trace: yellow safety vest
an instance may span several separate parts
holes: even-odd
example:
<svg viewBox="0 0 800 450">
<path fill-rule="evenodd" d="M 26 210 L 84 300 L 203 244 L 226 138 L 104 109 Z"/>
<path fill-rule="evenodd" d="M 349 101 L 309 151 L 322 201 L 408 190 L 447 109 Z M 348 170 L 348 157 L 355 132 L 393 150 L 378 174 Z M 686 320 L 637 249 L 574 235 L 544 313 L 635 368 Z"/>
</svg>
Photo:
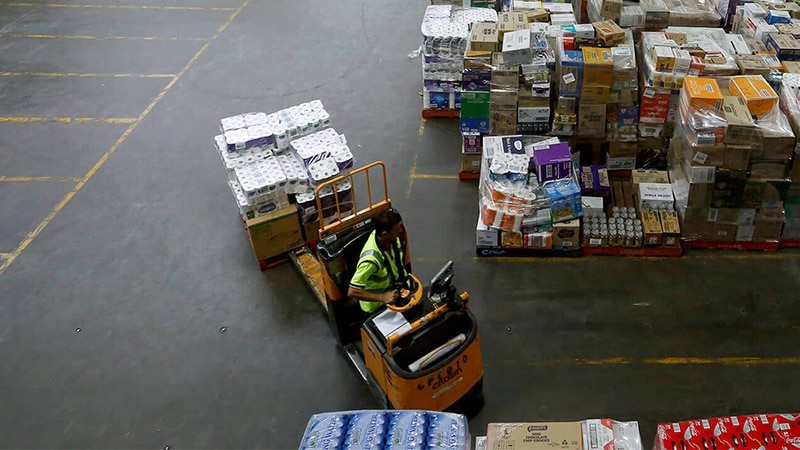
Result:
<svg viewBox="0 0 800 450">
<path fill-rule="evenodd" d="M 385 293 L 390 289 L 393 282 L 404 280 L 408 275 L 403 264 L 404 256 L 402 243 L 398 237 L 392 250 L 396 253 L 396 258 L 392 258 L 388 253 L 383 251 L 379 246 L 376 239 L 376 231 L 373 231 L 370 235 L 362 250 L 358 264 L 365 262 L 375 265 L 377 270 L 368 278 L 364 288 L 367 291 L 374 293 Z M 360 307 L 366 312 L 372 312 L 378 309 L 384 303 L 360 300 Z M 397 266 L 397 261 L 399 261 L 399 269 Z"/>
</svg>

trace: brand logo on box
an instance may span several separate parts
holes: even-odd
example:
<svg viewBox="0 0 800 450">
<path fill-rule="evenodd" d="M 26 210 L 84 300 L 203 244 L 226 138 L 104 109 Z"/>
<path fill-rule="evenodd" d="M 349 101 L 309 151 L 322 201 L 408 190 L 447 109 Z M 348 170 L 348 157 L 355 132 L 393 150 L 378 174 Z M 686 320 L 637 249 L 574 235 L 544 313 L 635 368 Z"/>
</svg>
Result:
<svg viewBox="0 0 800 450">
<path fill-rule="evenodd" d="M 548 427 L 547 425 L 532 425 L 527 428 L 527 431 L 530 432 L 543 431 L 547 431 Z"/>
</svg>

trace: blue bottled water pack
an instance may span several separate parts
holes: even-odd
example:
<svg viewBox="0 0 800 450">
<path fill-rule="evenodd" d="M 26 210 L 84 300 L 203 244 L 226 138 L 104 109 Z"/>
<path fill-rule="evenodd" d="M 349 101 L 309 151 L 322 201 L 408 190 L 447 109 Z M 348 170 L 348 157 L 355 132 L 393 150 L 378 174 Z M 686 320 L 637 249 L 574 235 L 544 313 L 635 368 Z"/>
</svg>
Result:
<svg viewBox="0 0 800 450">
<path fill-rule="evenodd" d="M 459 414 L 423 411 L 419 410 L 363 410 L 359 411 L 335 412 L 317 414 L 311 417 L 299 446 L 300 450 L 322 449 L 329 450 L 420 450 L 469 449 L 471 440 L 466 417 Z"/>
</svg>

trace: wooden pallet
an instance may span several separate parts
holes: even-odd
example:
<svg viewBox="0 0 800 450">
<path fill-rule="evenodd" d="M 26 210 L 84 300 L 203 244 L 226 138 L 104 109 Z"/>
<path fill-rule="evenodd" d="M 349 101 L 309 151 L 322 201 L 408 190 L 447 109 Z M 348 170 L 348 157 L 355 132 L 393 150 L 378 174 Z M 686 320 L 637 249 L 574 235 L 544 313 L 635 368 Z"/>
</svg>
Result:
<svg viewBox="0 0 800 450">
<path fill-rule="evenodd" d="M 616 256 L 639 257 L 680 257 L 683 253 L 683 249 L 679 247 L 675 248 L 659 247 L 643 247 L 639 248 L 621 247 L 610 247 L 584 246 L 581 250 L 582 256 Z"/>
<path fill-rule="evenodd" d="M 460 109 L 444 109 L 440 110 L 428 109 L 422 109 L 422 117 L 427 119 L 428 118 L 460 118 Z"/>
<path fill-rule="evenodd" d="M 480 247 L 476 247 L 476 255 L 479 257 L 502 257 L 525 258 L 546 258 L 550 257 L 561 258 L 576 258 L 581 256 L 581 249 L 571 250 L 547 250 L 541 249 L 519 248 Z"/>
<path fill-rule="evenodd" d="M 790 239 L 781 239 L 779 242 L 779 248 L 782 249 L 800 248 L 800 240 Z"/>
<path fill-rule="evenodd" d="M 685 249 L 727 250 L 756 251 L 777 251 L 779 247 L 778 241 L 763 242 L 729 241 L 720 241 L 704 239 L 684 239 L 681 246 Z"/>
<path fill-rule="evenodd" d="M 289 258 L 287 254 L 283 254 L 270 258 L 262 260 L 258 260 L 259 266 L 261 271 L 265 271 L 272 268 L 279 266 L 289 261 Z"/>
<path fill-rule="evenodd" d="M 469 172 L 465 171 L 460 171 L 459 174 L 459 179 L 462 180 L 476 180 L 480 178 L 480 173 Z"/>
</svg>

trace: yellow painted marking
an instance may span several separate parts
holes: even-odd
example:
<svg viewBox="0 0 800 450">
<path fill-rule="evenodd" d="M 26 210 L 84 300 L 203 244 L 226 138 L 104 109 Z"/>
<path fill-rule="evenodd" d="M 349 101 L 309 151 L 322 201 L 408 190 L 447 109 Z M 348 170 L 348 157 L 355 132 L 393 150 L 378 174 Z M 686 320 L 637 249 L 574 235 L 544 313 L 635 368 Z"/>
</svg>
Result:
<svg viewBox="0 0 800 450">
<path fill-rule="evenodd" d="M 792 259 L 800 257 L 800 253 L 795 252 L 791 252 L 791 249 L 784 249 L 777 252 L 738 251 L 734 250 L 729 251 L 723 250 L 717 250 L 711 253 L 693 254 L 689 253 L 683 256 L 683 258 L 690 259 L 747 259 L 751 260 L 766 259 Z"/>
<path fill-rule="evenodd" d="M 209 38 L 193 37 L 168 37 L 146 36 L 100 36 L 78 35 L 62 35 L 40 34 L 30 34 L 7 33 L 3 34 L 0 34 L 0 38 L 6 37 L 7 38 L 47 39 L 73 39 L 96 40 L 133 40 L 156 41 L 207 41 Z"/>
<path fill-rule="evenodd" d="M 189 6 L 165 6 L 143 5 L 123 5 L 101 4 L 72 4 L 50 3 L 11 3 L 2 6 L 11 7 L 39 7 L 62 8 L 92 8 L 115 9 L 142 9 L 165 10 L 181 10 L 204 11 L 235 11 L 235 7 L 211 7 Z"/>
<path fill-rule="evenodd" d="M 578 358 L 534 361 L 529 361 L 514 359 L 491 361 L 485 361 L 490 364 L 537 366 L 568 366 L 591 365 L 597 366 L 608 365 L 630 365 L 634 364 L 649 365 L 739 365 L 743 366 L 754 365 L 800 365 L 800 357 L 724 357 L 710 358 L 688 357 L 665 357 L 663 358 L 649 358 L 641 359 L 621 358 L 587 359 Z"/>
<path fill-rule="evenodd" d="M 415 174 L 417 173 L 413 174 L 413 178 L 418 179 L 449 179 L 447 180 L 454 179 L 456 180 L 460 178 L 456 175 L 450 175 L 428 174 Z"/>
<path fill-rule="evenodd" d="M 418 158 L 418 155 L 415 155 L 409 175 L 409 184 L 408 189 L 406 194 L 406 198 L 409 199 L 411 196 L 412 189 L 413 187 L 413 182 L 416 174 L 416 170 Z"/>
<path fill-rule="evenodd" d="M 117 74 L 99 73 L 76 73 L 68 72 L 64 73 L 58 72 L 0 72 L 0 76 L 7 77 L 99 77 L 122 78 L 174 78 L 176 74 L 131 74 L 121 73 Z"/>
<path fill-rule="evenodd" d="M 12 254 L 10 253 L 0 253 L 0 259 L 6 259 L 11 258 Z"/>
<path fill-rule="evenodd" d="M 78 123 L 84 123 L 91 122 L 98 123 L 121 124 L 129 124 L 137 122 L 137 118 L 90 118 L 80 117 L 76 118 L 40 117 L 0 117 L 0 123 L 6 122 L 19 123 L 50 122 L 69 123 L 73 122 Z"/>
<path fill-rule="evenodd" d="M 95 164 L 75 186 L 71 191 L 67 193 L 48 215 L 34 230 L 29 233 L 11 254 L 0 266 L 0 276 L 7 269 L 78 192 L 104 164 L 108 159 L 137 127 L 142 121 L 163 98 L 166 94 L 176 83 L 193 65 L 208 48 L 213 41 L 228 27 L 250 1 L 246 0 L 231 14 L 226 22 L 219 26 L 211 38 L 207 40 L 204 44 L 176 75 L 159 93 L 149 104 L 139 116 L 114 143 L 110 148 Z"/>
<path fill-rule="evenodd" d="M 419 131 L 419 135 L 421 136 L 423 135 L 425 126 L 426 120 L 425 118 L 422 118 L 421 124 L 418 131 Z"/>
<path fill-rule="evenodd" d="M 77 183 L 82 181 L 82 179 L 73 177 L 50 177 L 46 176 L 38 177 L 16 176 L 0 176 L 0 182 L 70 182 Z"/>
</svg>

